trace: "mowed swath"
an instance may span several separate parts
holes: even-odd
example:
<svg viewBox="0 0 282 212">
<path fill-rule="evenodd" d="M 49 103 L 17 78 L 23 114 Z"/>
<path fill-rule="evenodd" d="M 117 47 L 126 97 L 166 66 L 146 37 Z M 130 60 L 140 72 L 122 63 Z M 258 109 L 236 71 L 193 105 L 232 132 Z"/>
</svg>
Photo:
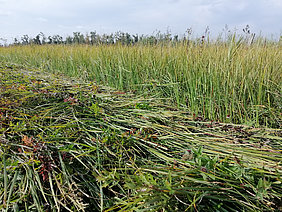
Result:
<svg viewBox="0 0 282 212">
<path fill-rule="evenodd" d="M 246 126 L 194 120 L 193 116 L 168 104 L 160 103 L 158 98 L 146 98 L 96 85 L 68 79 L 64 76 L 47 74 L 39 70 L 30 69 L 20 66 L 0 64 L 0 171 L 0 200 L 0 210 L 37 211 L 189 211 L 279 211 L 281 207 L 282 192 L 281 183 L 281 139 L 281 130 L 256 128 Z"/>
</svg>

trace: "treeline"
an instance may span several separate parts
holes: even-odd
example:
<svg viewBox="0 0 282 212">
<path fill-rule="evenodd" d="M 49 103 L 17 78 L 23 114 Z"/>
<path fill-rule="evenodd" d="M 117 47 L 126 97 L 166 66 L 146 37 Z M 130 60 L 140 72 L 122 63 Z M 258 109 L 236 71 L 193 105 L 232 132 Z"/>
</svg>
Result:
<svg viewBox="0 0 282 212">
<path fill-rule="evenodd" d="M 138 43 L 155 45 L 159 43 L 178 42 L 181 40 L 185 40 L 188 38 L 184 35 L 180 40 L 178 35 L 173 36 L 169 33 L 160 33 L 160 32 L 155 35 L 142 35 L 134 34 L 134 35 L 120 31 L 115 33 L 108 34 L 104 34 L 100 35 L 95 31 L 88 33 L 84 34 L 80 32 L 73 32 L 73 35 L 71 36 L 64 37 L 60 35 L 47 36 L 41 32 L 33 38 L 27 35 L 23 35 L 20 39 L 15 38 L 12 45 L 28 45 L 33 44 L 37 45 L 52 44 L 82 44 L 95 45 L 106 44 L 110 45 L 119 43 L 123 45 L 133 45 Z"/>
<path fill-rule="evenodd" d="M 198 37 L 193 37 L 192 29 L 190 27 L 182 36 L 171 34 L 168 30 L 166 33 L 158 32 L 152 35 L 145 35 L 131 34 L 124 32 L 119 31 L 115 33 L 107 34 L 99 34 L 95 31 L 88 33 L 84 34 L 80 32 L 73 32 L 73 34 L 65 37 L 57 34 L 57 35 L 48 36 L 41 32 L 34 37 L 30 37 L 29 35 L 24 35 L 19 39 L 15 38 L 11 45 L 34 45 L 57 44 L 65 44 L 69 45 L 76 44 L 101 45 L 102 44 L 111 45 L 116 44 L 129 45 L 142 44 L 147 45 L 168 44 L 173 44 L 182 42 L 186 44 L 191 42 L 195 44 L 200 44 L 213 42 L 220 43 L 227 43 L 236 37 L 236 39 L 249 45 L 259 41 L 264 43 L 269 42 L 276 42 L 265 38 L 260 36 L 256 36 L 256 34 L 251 32 L 248 24 L 242 31 L 242 33 L 234 33 L 227 29 L 217 37 L 213 39 L 210 39 L 210 32 L 208 27 L 203 34 Z M 281 35 L 279 42 L 282 41 Z"/>
</svg>

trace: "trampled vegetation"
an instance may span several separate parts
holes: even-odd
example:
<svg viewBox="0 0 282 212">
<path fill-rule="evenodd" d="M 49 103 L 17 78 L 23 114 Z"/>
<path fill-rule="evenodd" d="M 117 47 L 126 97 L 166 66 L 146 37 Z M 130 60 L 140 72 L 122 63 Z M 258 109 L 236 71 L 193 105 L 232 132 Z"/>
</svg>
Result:
<svg viewBox="0 0 282 212">
<path fill-rule="evenodd" d="M 79 211 L 172 211 L 281 211 L 282 190 L 281 185 L 281 106 L 281 44 L 273 42 L 263 42 L 253 39 L 251 44 L 242 38 L 234 36 L 227 42 L 210 42 L 204 38 L 199 40 L 169 40 L 165 42 L 128 45 L 120 43 L 93 45 L 24 45 L 0 48 L 0 144 L 1 166 L 0 181 L 0 209 L 5 211 L 56 211 L 60 210 Z"/>
</svg>

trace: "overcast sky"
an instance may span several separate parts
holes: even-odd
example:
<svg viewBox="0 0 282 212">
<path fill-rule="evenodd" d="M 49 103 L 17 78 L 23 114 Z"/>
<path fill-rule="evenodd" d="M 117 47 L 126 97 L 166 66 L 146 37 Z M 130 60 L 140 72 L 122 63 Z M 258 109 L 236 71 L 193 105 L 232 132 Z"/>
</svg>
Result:
<svg viewBox="0 0 282 212">
<path fill-rule="evenodd" d="M 59 34 L 65 36 L 78 31 L 84 33 L 94 31 L 101 33 L 109 33 L 119 31 L 142 34 L 151 34 L 157 30 L 164 32 L 168 29 L 174 34 L 181 34 L 185 33 L 186 29 L 192 27 L 195 36 L 200 35 L 208 25 L 212 35 L 218 35 L 227 24 L 229 29 L 233 31 L 236 29 L 240 32 L 248 23 L 252 32 L 261 33 L 268 36 L 280 37 L 282 30 L 282 0 L 0 0 L 0 38 L 4 38 L 9 39 L 27 34 L 33 37 L 40 32 L 49 35 Z"/>
</svg>

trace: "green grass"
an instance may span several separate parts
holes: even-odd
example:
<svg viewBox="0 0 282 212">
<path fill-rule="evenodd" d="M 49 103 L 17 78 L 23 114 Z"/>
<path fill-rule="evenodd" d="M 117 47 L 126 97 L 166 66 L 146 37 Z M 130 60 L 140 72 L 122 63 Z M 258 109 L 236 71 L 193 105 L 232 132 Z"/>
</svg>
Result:
<svg viewBox="0 0 282 212">
<path fill-rule="evenodd" d="M 120 45 L 102 45 L 98 46 L 78 45 L 13 46 L 0 49 L 0 61 L 26 65 L 30 67 L 36 67 L 52 73 L 58 73 L 88 81 L 110 86 L 125 91 L 132 91 L 138 94 L 148 94 L 159 98 L 163 98 L 180 108 L 186 108 L 194 114 L 205 119 L 225 122 L 247 124 L 251 126 L 263 126 L 280 128 L 281 124 L 281 68 L 282 64 L 281 49 L 281 43 L 267 43 L 259 40 L 251 45 L 247 45 L 240 39 L 234 39 L 225 43 L 199 43 L 193 42 L 151 46 L 145 45 L 126 46 Z"/>
<path fill-rule="evenodd" d="M 154 68 L 163 66 L 162 71 L 172 77 L 178 76 L 179 69 L 167 69 L 169 58 L 164 63 L 165 54 L 177 57 L 171 53 L 180 51 L 175 47 L 163 50 L 164 55 L 160 54 L 161 48 L 154 49 L 150 47 L 120 47 L 52 46 L 36 47 L 26 47 L 1 49 L 2 60 L 11 55 L 9 61 L 36 66 L 42 65 L 41 69 L 32 69 L 25 66 L 1 65 L 0 74 L 0 210 L 9 211 L 187 211 L 281 211 L 282 190 L 281 185 L 281 129 L 255 128 L 248 126 L 207 121 L 202 121 L 185 110 L 171 105 L 169 101 L 178 85 L 171 81 L 165 86 L 158 84 L 163 80 L 171 80 L 159 77 L 152 83 L 155 87 L 145 87 L 146 78 L 141 76 L 158 74 L 159 70 Z M 130 80 L 144 80 L 142 85 L 145 92 L 154 91 L 150 94 L 141 95 L 121 91 L 76 79 L 80 73 L 76 68 L 62 68 L 57 70 L 53 65 L 69 65 L 71 53 L 75 67 L 93 60 L 88 76 L 82 72 L 81 77 L 100 79 L 109 84 L 116 82 L 116 87 L 131 89 Z M 124 65 L 148 67 L 150 60 L 161 64 L 152 64 L 151 69 L 135 72 L 136 78 L 129 78 L 130 69 Z M 49 53 L 52 58 L 49 63 L 49 69 L 60 74 L 64 70 L 73 74 L 76 78 L 70 79 L 64 76 L 48 74 L 42 71 L 47 67 Z M 121 68 L 117 74 L 129 80 L 111 80 L 110 75 L 115 73 L 111 66 Z M 147 64 L 141 64 L 142 58 L 132 57 L 133 51 L 147 58 Z M 202 67 L 197 74 L 200 78 L 195 83 L 207 78 L 201 76 L 206 68 Z M 252 96 L 257 92 L 262 96 L 263 85 L 259 90 L 252 89 Z M 103 56 L 97 67 L 93 64 L 99 55 Z M 116 64 L 110 61 L 124 58 L 124 62 Z M 94 76 L 95 68 L 100 67 L 101 74 Z M 227 105 L 232 104 L 226 95 L 225 100 Z M 218 83 L 223 83 L 221 79 L 213 78 Z M 205 89 L 204 85 L 197 85 L 199 89 Z M 198 66 L 187 61 L 187 65 Z M 43 60 L 35 64 L 39 57 Z M 130 63 L 135 58 L 136 65 Z M 179 88 L 179 96 L 184 95 Z M 25 56 L 28 61 L 21 61 Z M 250 69 L 250 75 L 255 75 Z M 231 80 L 226 85 L 233 84 Z M 174 78 L 175 82 L 181 78 Z M 274 100 L 269 107 L 273 107 Z M 219 90 L 213 92 L 220 94 Z M 25 54 L 19 55 L 24 50 Z"/>
</svg>

